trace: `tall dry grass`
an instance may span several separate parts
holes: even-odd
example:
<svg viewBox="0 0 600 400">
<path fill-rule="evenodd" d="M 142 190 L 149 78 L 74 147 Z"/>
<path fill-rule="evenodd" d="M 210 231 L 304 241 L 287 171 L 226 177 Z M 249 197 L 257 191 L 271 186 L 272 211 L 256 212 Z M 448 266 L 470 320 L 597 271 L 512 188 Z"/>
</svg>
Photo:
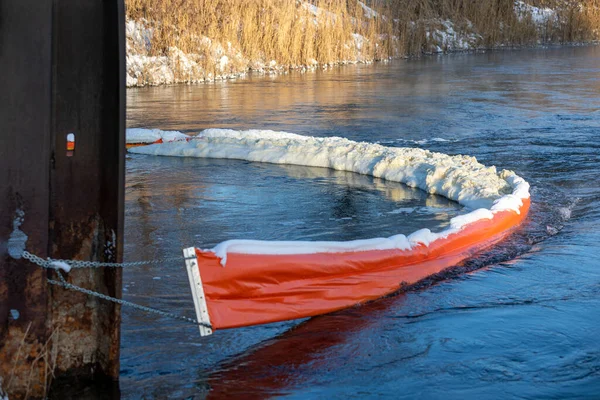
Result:
<svg viewBox="0 0 600 400">
<path fill-rule="evenodd" d="M 127 19 L 144 20 L 152 29 L 152 39 L 149 48 L 145 49 L 149 55 L 166 55 L 174 48 L 197 55 L 197 60 L 205 72 L 224 73 L 216 64 L 222 54 L 233 54 L 227 68 L 238 71 L 263 68 L 267 66 L 294 67 L 337 63 L 347 61 L 365 61 L 418 54 L 428 51 L 434 39 L 429 33 L 445 21 L 451 19 L 455 30 L 477 38 L 475 46 L 488 48 L 509 45 L 522 45 L 553 41 L 586 41 L 598 38 L 600 22 L 599 0 L 529 0 L 528 4 L 543 7 L 549 6 L 557 10 L 560 17 L 541 26 L 526 16 L 519 16 L 515 11 L 514 0 L 369 0 L 296 0 L 126 0 Z M 363 8 L 365 4 L 378 12 L 375 18 Z"/>
<path fill-rule="evenodd" d="M 600 37 L 600 0 L 530 0 L 531 4 L 540 7 L 548 7 L 557 10 L 559 23 L 544 27 L 545 41 L 571 42 L 584 42 L 592 40 L 598 40 Z"/>
<path fill-rule="evenodd" d="M 165 55 L 170 47 L 176 47 L 187 53 L 207 54 L 207 58 L 218 44 L 239 50 L 247 60 L 275 61 L 283 65 L 306 65 L 315 62 L 330 63 L 353 58 L 355 53 L 349 44 L 353 31 L 375 41 L 380 30 L 372 25 L 379 23 L 374 19 L 365 19 L 357 0 L 320 0 L 309 3 L 292 0 L 127 0 L 127 18 L 135 20 L 145 19 L 154 28 L 150 55 Z M 312 4 L 320 8 L 316 16 L 312 11 Z"/>
</svg>

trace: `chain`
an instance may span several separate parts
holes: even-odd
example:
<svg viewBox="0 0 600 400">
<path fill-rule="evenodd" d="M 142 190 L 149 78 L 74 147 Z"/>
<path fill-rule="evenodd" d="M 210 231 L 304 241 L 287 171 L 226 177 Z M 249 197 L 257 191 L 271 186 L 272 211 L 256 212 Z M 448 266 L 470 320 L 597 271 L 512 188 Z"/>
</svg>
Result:
<svg viewBox="0 0 600 400">
<path fill-rule="evenodd" d="M 150 313 L 156 314 L 165 317 L 172 318 L 212 329 L 212 325 L 202 322 L 200 322 L 195 319 L 152 308 L 144 306 L 121 299 L 116 298 L 71 284 L 66 281 L 56 263 L 65 263 L 74 268 L 95 267 L 118 267 L 144 265 L 162 262 L 166 260 L 156 260 L 148 262 L 118 263 L 102 263 L 81 261 L 44 259 L 25 250 L 22 257 L 45 269 L 54 269 L 61 280 L 59 281 L 48 279 L 50 284 L 59 286 L 122 305 Z M 168 260 L 181 260 L 185 258 L 179 257 Z"/>
<path fill-rule="evenodd" d="M 181 256 L 147 261 L 143 261 L 119 263 L 100 262 L 90 261 L 69 260 L 53 259 L 49 258 L 45 259 L 30 253 L 27 251 L 23 251 L 23 257 L 36 264 L 45 268 L 49 268 L 52 262 L 60 262 L 68 264 L 72 268 L 89 268 L 110 267 L 115 268 L 128 267 L 159 264 L 167 262 L 180 261 L 185 259 Z"/>
<path fill-rule="evenodd" d="M 206 323 L 200 322 L 195 319 L 148 307 L 113 297 L 97 292 L 74 285 L 67 282 L 61 273 L 57 270 L 60 281 L 48 279 L 49 283 L 54 285 L 61 286 L 67 289 L 71 289 L 88 295 L 96 297 L 119 304 L 123 306 L 127 306 L 132 308 L 166 317 L 182 320 L 186 322 L 213 329 L 211 325 Z"/>
</svg>

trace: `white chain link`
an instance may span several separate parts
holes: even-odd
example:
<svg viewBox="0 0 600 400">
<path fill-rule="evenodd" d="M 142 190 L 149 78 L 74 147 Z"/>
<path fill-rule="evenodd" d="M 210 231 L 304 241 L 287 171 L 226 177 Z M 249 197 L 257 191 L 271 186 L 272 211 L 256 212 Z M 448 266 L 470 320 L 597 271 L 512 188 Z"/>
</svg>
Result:
<svg viewBox="0 0 600 400">
<path fill-rule="evenodd" d="M 30 253 L 26 249 L 23 253 L 23 257 L 36 264 L 47 268 L 50 262 L 63 262 L 69 265 L 73 268 L 92 268 L 107 267 L 116 268 L 138 266 L 157 264 L 166 263 L 164 262 L 180 261 L 184 260 L 183 256 L 145 261 L 118 263 L 100 262 L 90 261 L 70 260 L 54 259 L 48 258 L 47 260 Z M 43 265 L 40 263 L 46 263 Z"/>
<path fill-rule="evenodd" d="M 87 289 L 68 283 L 60 271 L 52 263 L 59 262 L 63 262 L 68 264 L 74 268 L 82 268 L 86 266 L 91 267 L 103 267 L 101 266 L 116 267 L 142 265 L 159 262 L 163 262 L 166 260 L 155 260 L 151 262 L 119 263 L 102 263 L 81 261 L 44 259 L 25 250 L 22 257 L 43 268 L 55 270 L 61 281 L 47 279 L 50 284 L 59 286 L 119 304 L 123 306 L 128 306 L 142 311 L 180 320 L 197 325 L 206 327 L 212 329 L 212 325 L 202 322 L 200 322 L 195 319 L 144 306 Z M 184 260 L 182 256 L 171 260 Z"/>
</svg>

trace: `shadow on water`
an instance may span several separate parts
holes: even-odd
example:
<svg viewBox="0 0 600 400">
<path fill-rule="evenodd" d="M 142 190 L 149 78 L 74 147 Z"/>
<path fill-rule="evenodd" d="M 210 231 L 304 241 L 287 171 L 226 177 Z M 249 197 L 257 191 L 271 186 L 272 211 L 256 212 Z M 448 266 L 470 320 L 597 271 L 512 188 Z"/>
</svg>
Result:
<svg viewBox="0 0 600 400">
<path fill-rule="evenodd" d="M 385 313 L 395 302 L 402 300 L 401 295 L 393 298 L 383 299 L 348 310 L 312 318 L 289 330 L 277 337 L 266 341 L 219 366 L 207 381 L 210 387 L 208 398 L 240 398 L 257 399 L 286 394 L 288 388 L 302 385 L 302 378 L 316 368 L 328 368 L 327 354 L 333 347 L 345 345 L 351 337 L 374 328 L 380 321 L 378 317 Z"/>
</svg>

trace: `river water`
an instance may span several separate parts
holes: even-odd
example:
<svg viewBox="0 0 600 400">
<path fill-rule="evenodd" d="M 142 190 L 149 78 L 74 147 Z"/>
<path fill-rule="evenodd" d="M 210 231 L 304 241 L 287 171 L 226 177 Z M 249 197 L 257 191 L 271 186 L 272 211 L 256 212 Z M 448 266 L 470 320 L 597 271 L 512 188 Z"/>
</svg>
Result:
<svg viewBox="0 0 600 400">
<path fill-rule="evenodd" d="M 197 132 L 205 128 L 270 129 L 317 136 L 339 136 L 391 146 L 419 147 L 451 154 L 471 154 L 484 164 L 514 170 L 532 184 L 532 210 L 524 227 L 506 241 L 437 278 L 409 290 L 363 306 L 310 319 L 225 331 L 201 339 L 195 326 L 174 320 L 123 309 L 121 392 L 122 398 L 215 398 L 228 397 L 353 398 L 376 397 L 403 398 L 600 398 L 600 47 L 565 47 L 557 48 L 450 55 L 366 66 L 350 66 L 312 73 L 262 77 L 213 84 L 135 89 L 128 90 L 128 126 Z M 125 260 L 136 261 L 178 256 L 184 246 L 208 247 L 230 238 L 329 240 L 344 240 L 410 233 L 423 226 L 438 230 L 463 209 L 456 203 L 393 183 L 359 175 L 314 168 L 261 164 L 230 160 L 210 160 L 127 155 Z M 168 262 L 124 270 L 124 298 L 185 316 L 195 315 L 183 263 Z"/>
</svg>

